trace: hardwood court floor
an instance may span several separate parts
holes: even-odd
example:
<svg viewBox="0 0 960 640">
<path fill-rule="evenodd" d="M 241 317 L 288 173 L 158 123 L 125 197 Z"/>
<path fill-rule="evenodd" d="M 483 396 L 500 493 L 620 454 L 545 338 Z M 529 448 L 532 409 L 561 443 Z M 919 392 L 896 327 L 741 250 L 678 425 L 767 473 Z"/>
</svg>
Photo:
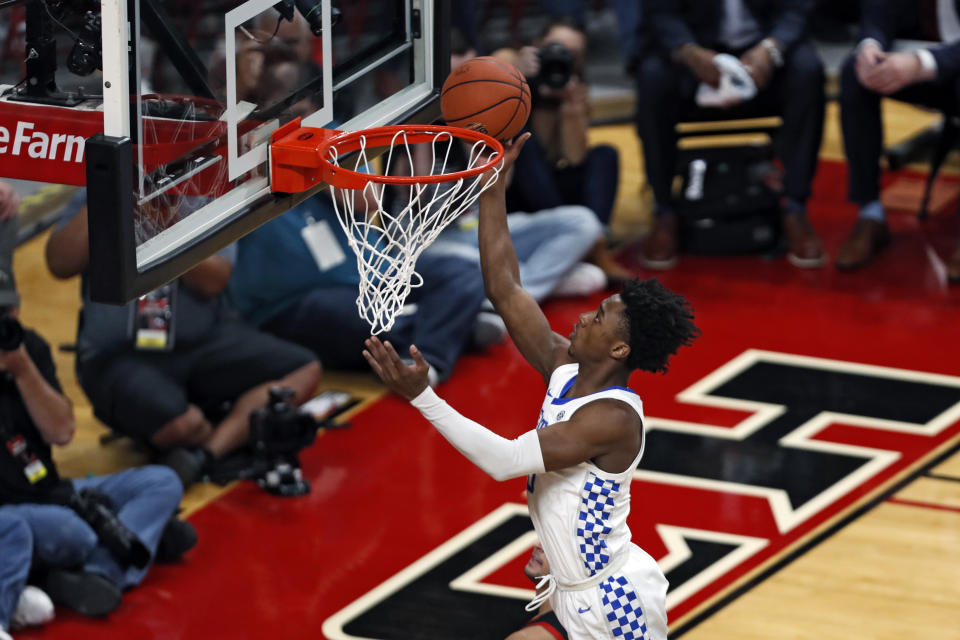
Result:
<svg viewBox="0 0 960 640">
<path fill-rule="evenodd" d="M 802 535 L 780 535 L 762 491 L 732 492 L 671 483 L 650 474 L 635 481 L 632 526 L 637 540 L 659 559 L 668 556 L 664 533 L 682 532 L 688 548 L 687 569 L 678 559 L 670 582 L 681 586 L 710 573 L 671 608 L 672 634 L 698 638 L 960 638 L 960 453 L 960 429 L 949 392 L 960 375 L 960 292 L 942 287 L 930 251 L 945 253 L 956 230 L 951 220 L 936 219 L 929 237 L 907 216 L 895 218 L 896 245 L 870 272 L 845 277 L 830 269 L 809 273 L 757 258 L 687 259 L 663 280 L 695 300 L 706 332 L 702 343 L 681 357 L 667 377 L 637 376 L 632 382 L 646 400 L 653 447 L 699 423 L 734 428 L 746 409 L 696 406 L 677 395 L 752 349 L 758 363 L 783 373 L 823 367 L 855 381 L 893 376 L 887 383 L 906 384 L 914 371 L 925 372 L 924 384 L 944 392 L 945 411 L 934 410 L 933 390 L 898 392 L 889 407 L 893 422 L 845 419 L 812 437 L 813 448 L 840 442 L 889 453 L 889 465 L 869 479 L 851 485 L 816 517 L 792 529 Z M 406 606 L 381 585 L 439 548 L 453 553 L 466 538 L 481 547 L 500 531 L 511 541 L 527 529 L 509 530 L 522 507 L 522 482 L 495 484 L 470 466 L 397 399 L 385 396 L 370 375 L 328 375 L 323 387 L 352 389 L 369 399 L 354 415 L 353 430 L 326 433 L 303 458 L 315 492 L 300 502 L 272 499 L 247 483 L 232 488 L 194 487 L 184 501 L 202 539 L 183 566 L 157 568 L 107 621 L 87 621 L 62 611 L 48 628 L 16 634 L 25 638 L 79 638 L 360 637 L 493 637 L 513 620 L 490 612 L 519 611 L 523 601 L 502 595 L 527 586 L 517 574 L 525 549 L 517 545 L 466 591 L 426 590 Z M 512 436 L 526 429 L 543 391 L 510 344 L 488 354 L 466 358 L 441 393 L 464 412 Z M 43 236 L 19 249 L 15 266 L 24 304 L 22 317 L 56 345 L 74 341 L 79 285 L 52 281 L 42 262 Z M 98 426 L 74 379 L 71 354 L 55 352 L 61 380 L 76 409 L 79 429 L 75 442 L 55 453 L 66 475 L 106 472 L 144 460 L 123 441 L 100 447 Z M 800 493 L 836 472 L 816 454 L 789 468 L 748 447 L 724 458 L 729 477 L 782 480 L 794 507 L 804 502 Z M 630 235 L 646 221 L 636 141 L 629 126 L 594 130 L 594 139 L 614 142 L 621 150 L 623 169 L 616 221 Z M 833 252 L 841 242 L 853 210 L 842 201 L 843 167 L 830 162 L 821 169 L 811 214 Z M 650 448 L 641 469 L 677 476 L 686 459 L 704 460 L 686 471 L 688 479 L 703 476 L 720 441 L 708 438 L 695 449 L 682 439 L 662 457 Z M 895 107 L 888 122 L 897 138 L 925 125 L 930 117 L 911 109 Z M 568 327 L 577 311 L 598 299 L 549 303 L 547 311 L 556 329 Z M 835 114 L 830 113 L 823 157 L 840 158 Z M 887 395 L 867 389 L 860 411 L 870 411 L 869 400 Z M 438 631 L 452 620 L 464 631 L 453 636 Z M 389 634 L 368 635 L 380 620 L 388 622 Z M 861 389 L 855 383 L 838 396 L 842 400 Z M 463 554 L 448 555 L 436 566 L 445 567 Z M 713 525 L 728 538 L 703 535 Z M 676 527 L 656 530 L 657 521 Z"/>
</svg>

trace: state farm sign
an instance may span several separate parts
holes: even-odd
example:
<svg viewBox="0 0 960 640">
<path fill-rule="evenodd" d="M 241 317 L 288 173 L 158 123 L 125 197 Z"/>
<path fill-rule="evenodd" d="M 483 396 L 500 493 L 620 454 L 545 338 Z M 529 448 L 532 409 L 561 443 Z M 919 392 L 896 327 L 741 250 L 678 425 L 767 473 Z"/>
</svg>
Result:
<svg viewBox="0 0 960 640">
<path fill-rule="evenodd" d="M 85 185 L 84 149 L 86 139 L 103 130 L 103 111 L 75 109 L 4 101 L 0 101 L 0 177 L 4 177 L 81 186 Z"/>
</svg>

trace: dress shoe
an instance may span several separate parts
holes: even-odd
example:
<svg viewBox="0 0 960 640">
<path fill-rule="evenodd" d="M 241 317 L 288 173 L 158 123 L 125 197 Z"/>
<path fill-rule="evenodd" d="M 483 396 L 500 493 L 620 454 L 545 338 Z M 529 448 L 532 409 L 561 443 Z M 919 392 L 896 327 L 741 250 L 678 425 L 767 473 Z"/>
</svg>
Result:
<svg viewBox="0 0 960 640">
<path fill-rule="evenodd" d="M 192 524 L 175 516 L 170 518 L 165 526 L 158 544 L 154 559 L 158 563 L 170 563 L 178 561 L 184 554 L 195 546 L 197 542 L 197 536 L 196 531 Z"/>
<path fill-rule="evenodd" d="M 678 221 L 676 216 L 671 214 L 664 214 L 656 217 L 654 223 L 652 231 L 647 237 L 642 246 L 642 263 L 644 267 L 654 270 L 667 270 L 673 268 L 677 262 L 677 237 Z"/>
<path fill-rule="evenodd" d="M 836 256 L 836 265 L 838 269 L 848 271 L 856 270 L 866 265 L 888 245 L 890 240 L 890 233 L 885 223 L 865 218 L 859 218 Z"/>
<path fill-rule="evenodd" d="M 786 213 L 782 219 L 784 232 L 788 247 L 787 260 L 796 267 L 803 268 L 815 268 L 822 267 L 826 261 L 826 254 L 822 242 L 805 215 L 800 213 Z"/>
<path fill-rule="evenodd" d="M 122 595 L 120 589 L 108 579 L 97 574 L 80 571 L 71 571 L 56 569 L 47 574 L 43 587 L 53 602 L 67 607 L 84 616 L 91 617 L 104 617 L 120 605 Z"/>
</svg>

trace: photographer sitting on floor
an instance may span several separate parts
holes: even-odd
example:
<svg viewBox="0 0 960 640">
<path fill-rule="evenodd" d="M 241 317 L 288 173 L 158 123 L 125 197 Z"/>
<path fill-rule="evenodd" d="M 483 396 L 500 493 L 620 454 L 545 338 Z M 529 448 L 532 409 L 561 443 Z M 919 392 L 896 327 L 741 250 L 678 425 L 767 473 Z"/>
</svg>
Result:
<svg viewBox="0 0 960 640">
<path fill-rule="evenodd" d="M 619 159 L 617 150 L 612 145 L 589 145 L 590 112 L 587 83 L 584 74 L 588 40 L 582 28 L 569 19 L 556 19 L 547 24 L 534 46 L 525 46 L 518 50 L 500 49 L 494 55 L 515 65 L 529 80 L 532 96 L 532 109 L 527 129 L 534 134 L 524 147 L 514 166 L 514 177 L 507 191 L 507 211 L 543 211 L 566 205 L 582 205 L 588 208 L 605 227 L 609 226 L 613 212 L 619 177 Z M 608 279 L 615 281 L 632 278 L 633 274 L 614 260 L 609 250 L 606 237 L 600 236 L 586 258 L 601 268 Z"/>
<path fill-rule="evenodd" d="M 112 429 L 166 452 L 161 461 L 175 470 L 186 488 L 218 460 L 248 444 L 250 412 L 266 406 L 271 386 L 293 388 L 297 407 L 312 396 L 319 383 L 322 369 L 311 351 L 259 331 L 242 322 L 226 304 L 223 295 L 233 270 L 234 245 L 206 259 L 174 281 L 123 307 L 92 302 L 86 275 L 89 253 L 85 191 L 81 191 L 67 206 L 66 222 L 52 233 L 46 247 L 47 266 L 56 278 L 84 275 L 81 289 L 83 301 L 77 341 L 77 377 L 93 408 L 95 415 Z"/>
<path fill-rule="evenodd" d="M 22 328 L 18 321 L 19 300 L 10 268 L 17 224 L 13 218 L 0 224 L 0 264 L 0 405 L 3 417 L 0 427 L 0 518 L 17 535 L 0 537 L 0 558 L 5 567 L 0 573 L 0 639 L 24 593 L 27 573 L 21 561 L 31 560 L 31 569 L 40 575 L 42 587 L 56 603 L 63 604 L 84 615 L 103 616 L 119 606 L 122 590 L 139 584 L 151 560 L 174 560 L 194 545 L 197 537 L 190 524 L 173 518 L 183 491 L 175 474 L 167 468 L 153 466 L 71 481 L 60 477 L 51 455 L 51 445 L 65 445 L 72 440 L 75 428 L 72 405 L 59 386 L 48 344 L 35 332 Z M 20 558 L 21 566 L 6 565 Z M 26 544 L 32 555 L 22 553 Z"/>
</svg>

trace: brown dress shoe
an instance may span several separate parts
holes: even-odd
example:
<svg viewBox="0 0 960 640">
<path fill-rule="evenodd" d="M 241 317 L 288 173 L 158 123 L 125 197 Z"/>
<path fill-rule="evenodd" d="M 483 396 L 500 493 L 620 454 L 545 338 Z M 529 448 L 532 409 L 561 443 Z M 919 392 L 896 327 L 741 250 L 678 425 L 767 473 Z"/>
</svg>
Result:
<svg viewBox="0 0 960 640">
<path fill-rule="evenodd" d="M 841 270 L 849 271 L 859 269 L 867 264 L 889 244 L 890 236 L 888 228 L 885 223 L 863 218 L 859 218 L 836 256 L 836 267 Z"/>
<path fill-rule="evenodd" d="M 642 263 L 646 268 L 654 270 L 667 270 L 673 268 L 677 262 L 677 233 L 678 225 L 677 216 L 670 214 L 656 216 L 652 231 L 644 242 L 642 248 Z"/>
<path fill-rule="evenodd" d="M 819 237 L 804 214 L 788 213 L 783 216 L 783 230 L 785 234 L 788 247 L 787 260 L 796 267 L 803 268 L 815 268 L 822 267 L 826 261 L 826 253 Z"/>
<path fill-rule="evenodd" d="M 947 262 L 947 275 L 948 279 L 951 284 L 960 284 L 960 242 L 959 240 L 957 246 L 951 257 Z"/>
</svg>

